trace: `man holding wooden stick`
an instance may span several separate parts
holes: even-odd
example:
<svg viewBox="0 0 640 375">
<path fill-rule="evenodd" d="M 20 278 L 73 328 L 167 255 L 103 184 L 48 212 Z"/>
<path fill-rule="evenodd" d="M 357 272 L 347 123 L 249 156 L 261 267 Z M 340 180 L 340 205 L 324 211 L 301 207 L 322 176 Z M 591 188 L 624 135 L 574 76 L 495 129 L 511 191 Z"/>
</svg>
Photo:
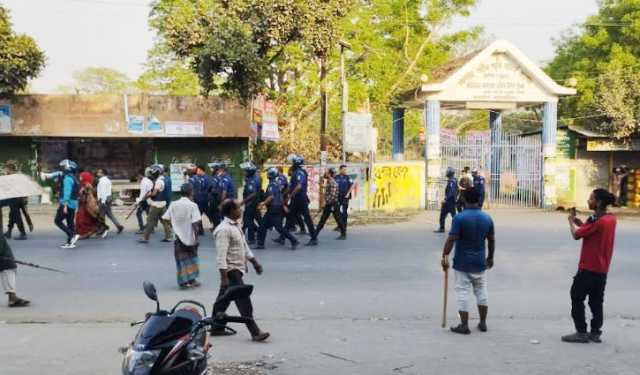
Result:
<svg viewBox="0 0 640 375">
<path fill-rule="evenodd" d="M 471 334 L 468 323 L 469 315 L 469 295 L 472 290 L 476 297 L 480 319 L 478 329 L 483 332 L 487 331 L 486 321 L 488 310 L 488 300 L 486 270 L 492 268 L 494 261 L 495 243 L 494 226 L 491 217 L 479 209 L 480 195 L 476 189 L 471 188 L 464 190 L 465 207 L 464 211 L 454 217 L 452 227 L 444 247 L 441 265 L 446 273 L 449 267 L 449 256 L 455 244 L 456 249 L 453 266 L 455 273 L 455 286 L 459 316 L 461 321 L 459 325 L 451 328 L 452 332 L 462 334 Z M 486 253 L 485 240 L 488 242 L 488 257 Z"/>
</svg>

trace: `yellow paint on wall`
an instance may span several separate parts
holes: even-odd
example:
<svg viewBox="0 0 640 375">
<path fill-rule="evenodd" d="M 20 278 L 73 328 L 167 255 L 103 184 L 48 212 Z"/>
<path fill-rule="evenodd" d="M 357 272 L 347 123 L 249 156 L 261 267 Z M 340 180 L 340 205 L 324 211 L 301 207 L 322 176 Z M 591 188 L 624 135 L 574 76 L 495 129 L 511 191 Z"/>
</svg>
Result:
<svg viewBox="0 0 640 375">
<path fill-rule="evenodd" d="M 369 191 L 369 207 L 373 209 L 383 209 L 387 210 L 404 209 L 418 209 L 424 206 L 425 172 L 425 167 L 423 163 L 381 163 L 374 166 L 371 183 Z"/>
</svg>

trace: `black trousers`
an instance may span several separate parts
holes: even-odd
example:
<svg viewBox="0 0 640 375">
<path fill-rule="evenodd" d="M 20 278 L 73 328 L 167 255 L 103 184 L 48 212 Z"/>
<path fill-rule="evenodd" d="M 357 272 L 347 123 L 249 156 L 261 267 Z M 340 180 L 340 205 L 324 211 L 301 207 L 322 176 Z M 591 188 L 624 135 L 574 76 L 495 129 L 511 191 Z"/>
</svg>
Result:
<svg viewBox="0 0 640 375">
<path fill-rule="evenodd" d="M 252 318 L 250 322 L 246 324 L 247 328 L 252 336 L 259 335 L 260 331 L 257 325 L 253 319 L 253 306 L 250 297 L 239 299 L 234 301 L 241 317 Z M 229 280 L 229 286 L 244 285 L 242 272 L 238 270 L 232 270 L 227 273 Z M 231 303 L 226 302 L 224 303 L 215 303 L 213 307 L 213 319 L 221 313 L 225 313 Z M 220 288 L 217 299 L 225 292 L 226 288 Z M 219 322 L 221 325 L 223 322 Z"/>
<path fill-rule="evenodd" d="M 456 213 L 456 206 L 455 202 L 447 202 L 441 206 L 440 216 L 439 221 L 440 229 L 444 230 L 445 228 L 445 222 L 446 218 L 449 214 L 453 217 L 455 217 Z"/>
<path fill-rule="evenodd" d="M 287 228 L 290 228 L 290 223 L 296 223 L 299 217 L 301 216 L 307 228 L 308 233 L 313 234 L 315 231 L 315 227 L 311 218 L 309 210 L 309 203 L 307 202 L 293 200 L 289 207 L 289 213 L 287 217 Z M 284 239 L 282 235 L 280 239 Z"/>
<path fill-rule="evenodd" d="M 585 270 L 579 270 L 575 276 L 570 292 L 572 304 L 572 308 L 571 312 L 577 332 L 586 333 L 587 327 L 584 302 L 587 296 L 589 297 L 588 303 L 592 314 L 591 327 L 591 332 L 600 334 L 603 323 L 604 315 L 603 308 L 605 285 L 606 287 L 607 274 L 594 272 Z"/>
<path fill-rule="evenodd" d="M 298 241 L 293 235 L 283 228 L 283 217 L 281 208 L 276 208 L 272 209 L 270 208 L 267 212 L 262 219 L 261 224 L 258 231 L 258 245 L 264 246 L 267 232 L 270 228 L 273 228 L 279 233 L 281 237 L 289 240 L 293 244 L 297 243 Z"/>
<path fill-rule="evenodd" d="M 214 228 L 218 226 L 221 223 L 222 219 L 219 206 L 220 202 L 218 198 L 216 197 L 212 197 L 209 201 L 208 213 L 207 214 L 208 217 L 212 223 Z"/>
<path fill-rule="evenodd" d="M 67 236 L 67 242 L 70 242 L 75 234 L 75 225 L 74 221 L 75 217 L 75 209 L 68 207 L 66 216 L 64 213 L 64 206 L 61 204 L 58 209 L 54 221 L 55 225 L 64 232 Z"/>
<path fill-rule="evenodd" d="M 333 215 L 342 235 L 346 235 L 346 229 L 342 220 L 339 207 L 339 203 L 337 202 L 330 205 L 325 205 L 322 214 L 315 231 L 312 234 L 312 239 L 317 239 L 318 235 L 325 225 L 329 217 Z"/>
<path fill-rule="evenodd" d="M 19 231 L 22 235 L 26 234 L 21 212 L 22 207 L 24 204 L 24 200 L 21 198 L 14 198 L 10 200 L 9 207 L 10 207 L 9 216 L 8 231 L 9 235 L 12 232 L 14 225 L 17 226 Z"/>
<path fill-rule="evenodd" d="M 243 215 L 243 231 L 246 230 L 247 232 L 247 241 L 251 242 L 255 241 L 259 226 L 258 225 L 261 221 L 260 214 L 257 208 L 257 204 L 253 203 L 246 206 Z"/>
<path fill-rule="evenodd" d="M 349 199 L 347 198 L 342 198 L 340 199 L 339 200 L 339 210 L 345 230 L 347 229 L 348 223 L 348 217 Z"/>
</svg>

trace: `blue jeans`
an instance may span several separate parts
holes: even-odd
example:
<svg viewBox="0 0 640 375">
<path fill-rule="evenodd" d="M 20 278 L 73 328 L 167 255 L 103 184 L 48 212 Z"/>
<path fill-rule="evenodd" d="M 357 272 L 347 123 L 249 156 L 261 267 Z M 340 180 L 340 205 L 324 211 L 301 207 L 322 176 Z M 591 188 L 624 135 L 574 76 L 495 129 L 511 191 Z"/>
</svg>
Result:
<svg viewBox="0 0 640 375">
<path fill-rule="evenodd" d="M 75 226 L 74 222 L 76 210 L 69 207 L 67 207 L 67 212 L 65 216 L 64 211 L 64 206 L 61 204 L 57 210 L 54 222 L 56 226 L 64 232 L 67 236 L 67 242 L 70 243 L 72 238 L 75 234 Z"/>
</svg>

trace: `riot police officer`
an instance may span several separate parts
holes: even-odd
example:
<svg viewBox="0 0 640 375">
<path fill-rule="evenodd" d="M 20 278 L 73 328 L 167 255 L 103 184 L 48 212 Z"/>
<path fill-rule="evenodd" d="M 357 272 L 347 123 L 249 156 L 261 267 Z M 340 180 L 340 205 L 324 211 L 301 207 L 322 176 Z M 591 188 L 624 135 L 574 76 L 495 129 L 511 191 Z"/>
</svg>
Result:
<svg viewBox="0 0 640 375">
<path fill-rule="evenodd" d="M 434 232 L 439 233 L 445 233 L 445 220 L 447 215 L 451 214 L 452 218 L 456 216 L 456 200 L 458 193 L 458 185 L 457 181 L 455 177 L 455 172 L 453 168 L 449 167 L 446 172 L 447 182 L 445 193 L 445 198 L 442 202 L 439 221 L 439 229 Z"/>
<path fill-rule="evenodd" d="M 309 204 L 310 202 L 307 194 L 308 184 L 308 176 L 303 167 L 304 161 L 303 156 L 295 155 L 291 158 L 292 162 L 291 172 L 292 174 L 289 186 L 289 213 L 287 219 L 288 222 L 287 227 L 289 227 L 291 223 L 295 223 L 298 216 L 302 216 L 303 219 L 309 233 L 315 233 L 315 228 L 309 212 Z M 279 242 L 284 243 L 284 237 L 281 236 Z"/>
<path fill-rule="evenodd" d="M 220 212 L 219 207 L 221 203 L 221 191 L 220 162 L 214 161 L 208 165 L 212 172 L 210 181 L 209 192 L 209 199 L 208 216 L 212 224 L 211 230 L 215 229 L 219 225 L 221 221 L 221 216 Z"/>
<path fill-rule="evenodd" d="M 195 173 L 188 179 L 193 188 L 193 197 L 194 201 L 198 206 L 201 215 L 208 213 L 209 203 L 209 198 L 211 186 L 210 177 L 207 175 L 204 167 L 199 165 L 195 168 Z M 204 229 L 200 221 L 199 228 L 199 235 L 204 235 Z"/>
<path fill-rule="evenodd" d="M 479 205 L 480 209 L 481 207 L 482 209 L 485 198 L 485 178 L 479 174 L 478 168 L 474 168 L 472 171 L 473 182 L 473 186 L 475 190 L 477 190 L 480 196 Z"/>
<path fill-rule="evenodd" d="M 349 202 L 351 198 L 352 192 L 354 186 L 353 181 L 347 173 L 347 165 L 340 165 L 339 172 L 334 178 L 338 186 L 338 203 L 339 211 L 345 231 L 347 227 L 348 213 Z M 339 229 L 339 227 L 335 229 Z"/>
<path fill-rule="evenodd" d="M 299 241 L 290 233 L 283 228 L 283 224 L 284 202 L 280 179 L 276 168 L 272 167 L 266 172 L 269 179 L 269 183 L 265 195 L 265 199 L 259 204 L 259 208 L 267 207 L 267 211 L 262 219 L 258 233 L 258 244 L 256 249 L 264 249 L 267 232 L 270 228 L 275 228 L 282 238 L 288 239 L 291 243 L 293 251 L 297 248 Z"/>
<path fill-rule="evenodd" d="M 258 231 L 258 223 L 261 221 L 258 206 L 261 200 L 262 182 L 260 176 L 256 173 L 257 167 L 251 162 L 241 163 L 241 168 L 245 173 L 245 178 L 243 192 L 243 200 L 242 204 L 244 205 L 243 222 L 243 231 L 247 230 L 247 241 L 250 245 L 255 244 L 257 229 Z"/>
<path fill-rule="evenodd" d="M 236 189 L 235 184 L 228 170 L 227 164 L 221 161 L 219 166 L 220 170 L 219 174 L 220 182 L 220 195 L 221 203 L 228 199 L 236 199 Z"/>
</svg>

